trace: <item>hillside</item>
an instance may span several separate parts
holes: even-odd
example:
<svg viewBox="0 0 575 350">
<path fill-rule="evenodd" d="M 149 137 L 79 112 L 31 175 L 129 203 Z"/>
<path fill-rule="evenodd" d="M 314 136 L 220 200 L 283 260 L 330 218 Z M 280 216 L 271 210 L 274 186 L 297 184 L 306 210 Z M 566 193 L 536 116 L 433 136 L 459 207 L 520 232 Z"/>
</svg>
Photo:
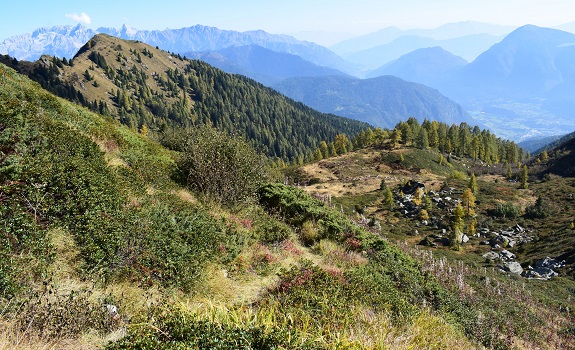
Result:
<svg viewBox="0 0 575 350">
<path fill-rule="evenodd" d="M 397 123 L 410 117 L 414 117 L 420 121 L 426 119 L 458 124 L 463 121 L 470 122 L 471 118 L 459 105 L 442 95 L 438 91 L 422 85 L 405 81 L 397 77 L 387 76 L 368 79 L 362 79 L 340 76 L 327 76 L 323 77 L 306 77 L 287 79 L 273 86 L 283 94 L 325 113 L 331 113 L 366 122 L 372 125 L 384 128 L 391 128 Z"/>
<path fill-rule="evenodd" d="M 10 58 L 3 60 L 38 81 L 44 87 L 59 95 L 79 102 L 102 114 L 112 116 L 124 124 L 134 128 L 140 128 L 144 125 L 153 131 L 163 130 L 167 127 L 184 127 L 199 124 L 211 124 L 221 129 L 247 137 L 259 149 L 268 155 L 288 161 L 303 159 L 316 149 L 322 140 L 330 142 L 339 133 L 353 135 L 369 126 L 353 120 L 317 112 L 247 78 L 228 74 L 200 61 L 185 59 L 151 47 L 141 42 L 124 40 L 101 34 L 94 37 L 81 49 L 70 63 L 46 57 L 32 64 L 24 62 L 16 64 Z"/>
</svg>

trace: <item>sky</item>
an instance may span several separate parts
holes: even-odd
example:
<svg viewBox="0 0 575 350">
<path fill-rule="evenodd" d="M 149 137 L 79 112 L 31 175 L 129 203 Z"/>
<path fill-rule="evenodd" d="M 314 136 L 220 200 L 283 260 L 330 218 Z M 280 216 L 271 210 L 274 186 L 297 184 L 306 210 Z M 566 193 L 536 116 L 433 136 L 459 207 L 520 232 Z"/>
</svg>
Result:
<svg viewBox="0 0 575 350">
<path fill-rule="evenodd" d="M 374 32 L 385 27 L 394 26 L 404 29 L 415 28 L 434 28 L 446 23 L 465 21 L 476 21 L 494 24 L 518 26 L 528 24 L 551 27 L 575 21 L 575 0 L 288 0 L 141 0 L 137 1 L 127 0 L 30 0 L 21 1 L 4 0 L 0 6 L 0 42 L 9 37 L 31 32 L 38 28 L 81 23 L 93 29 L 101 27 L 120 27 L 125 24 L 138 29 L 157 29 L 190 27 L 197 24 L 238 31 L 261 29 L 274 34 L 291 34 L 299 39 L 310 40 L 314 35 L 319 38 L 318 32 L 323 32 L 326 41 Z"/>
</svg>

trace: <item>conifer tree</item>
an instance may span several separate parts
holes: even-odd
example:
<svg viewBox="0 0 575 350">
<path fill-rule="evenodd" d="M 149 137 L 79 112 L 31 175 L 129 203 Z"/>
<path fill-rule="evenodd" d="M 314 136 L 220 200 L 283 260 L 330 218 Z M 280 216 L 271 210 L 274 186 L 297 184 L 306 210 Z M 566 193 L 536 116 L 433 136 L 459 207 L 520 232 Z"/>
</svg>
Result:
<svg viewBox="0 0 575 350">
<path fill-rule="evenodd" d="M 450 236 L 450 244 L 452 248 L 458 249 L 461 242 L 463 233 L 462 232 L 464 223 L 464 219 L 465 213 L 463 208 L 459 202 L 454 210 L 454 216 L 452 220 L 452 232 Z"/>
<path fill-rule="evenodd" d="M 543 150 L 540 155 L 539 158 L 543 163 L 547 162 L 549 158 L 548 155 L 547 150 Z"/>
<path fill-rule="evenodd" d="M 391 191 L 387 186 L 383 191 L 382 194 L 383 198 L 382 201 L 382 205 L 390 210 L 392 210 L 394 201 L 393 199 L 393 195 Z"/>
<path fill-rule="evenodd" d="M 520 188 L 523 189 L 527 189 L 528 187 L 528 182 L 527 184 L 528 178 L 528 172 L 527 165 L 524 165 L 522 171 L 520 183 Z"/>
<path fill-rule="evenodd" d="M 471 189 L 469 188 L 464 191 L 464 192 L 462 196 L 462 201 L 465 217 L 469 218 L 475 216 L 475 212 L 474 209 L 476 206 L 476 202 L 475 204 L 476 199 Z"/>
<path fill-rule="evenodd" d="M 506 177 L 508 180 L 511 179 L 513 177 L 511 167 L 508 163 L 507 166 Z"/>
<path fill-rule="evenodd" d="M 471 190 L 473 194 L 477 194 L 479 191 L 479 189 L 477 183 L 476 178 L 474 173 L 472 173 L 469 183 L 468 188 L 471 189 Z"/>
</svg>

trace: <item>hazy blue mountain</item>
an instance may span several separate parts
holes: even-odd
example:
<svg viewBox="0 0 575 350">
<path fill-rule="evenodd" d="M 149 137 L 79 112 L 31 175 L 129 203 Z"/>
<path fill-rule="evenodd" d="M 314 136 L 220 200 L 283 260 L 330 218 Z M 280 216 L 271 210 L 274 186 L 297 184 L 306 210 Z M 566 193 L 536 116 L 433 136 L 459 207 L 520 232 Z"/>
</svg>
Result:
<svg viewBox="0 0 575 350">
<path fill-rule="evenodd" d="M 426 37 L 418 36 L 402 36 L 389 43 L 344 56 L 345 59 L 368 69 L 375 69 L 404 55 L 418 49 L 438 46 L 468 61 L 472 60 L 496 43 L 500 41 L 502 37 L 485 34 L 476 34 L 445 40 L 438 40 Z"/>
<path fill-rule="evenodd" d="M 573 47 L 575 43 L 575 35 L 558 30 L 527 25 L 520 28 L 511 33 L 500 43 L 495 45 L 481 55 L 462 70 L 460 82 L 468 81 L 473 90 L 488 89 L 491 95 L 519 97 L 538 97 L 547 91 L 561 84 L 575 72 L 575 51 Z"/>
<path fill-rule="evenodd" d="M 446 40 L 475 35 L 486 34 L 497 37 L 502 37 L 515 29 L 516 27 L 495 25 L 470 21 L 466 21 L 455 23 L 449 23 L 433 29 L 414 29 L 404 30 L 394 27 L 388 27 L 376 32 L 349 39 L 328 47 L 333 51 L 343 57 L 346 57 L 352 54 L 379 46 L 387 44 L 403 36 L 414 36 L 423 37 L 436 40 Z M 417 47 L 408 51 L 412 51 L 421 47 Z M 437 45 L 427 45 L 431 47 Z M 447 50 L 454 52 L 450 49 Z"/>
<path fill-rule="evenodd" d="M 518 143 L 518 146 L 529 152 L 533 154 L 537 152 L 538 150 L 543 149 L 547 146 L 554 143 L 556 141 L 561 139 L 566 135 L 552 135 L 554 136 L 537 137 L 524 140 Z"/>
<path fill-rule="evenodd" d="M 360 79 L 342 76 L 325 76 L 321 77 L 307 77 L 287 79 L 273 86 L 278 91 L 317 110 L 367 122 L 373 125 L 386 128 L 393 128 L 397 122 L 405 120 L 409 117 L 414 117 L 421 121 L 425 119 L 434 120 L 450 123 L 470 122 L 471 118 L 459 105 L 441 94 L 436 90 L 423 85 L 409 82 L 393 76 L 386 76 L 369 79 Z"/>
<path fill-rule="evenodd" d="M 270 34 L 261 30 L 241 32 L 229 30 L 223 30 L 213 27 L 197 25 L 178 29 L 152 30 L 136 30 L 124 26 L 120 29 L 108 28 L 98 28 L 99 32 L 125 39 L 134 40 L 139 40 L 153 46 L 157 46 L 164 50 L 177 53 L 214 51 L 236 46 L 258 45 L 272 51 L 288 53 L 300 56 L 304 59 L 318 65 L 330 67 L 347 72 L 353 71 L 352 65 L 328 49 L 324 47 L 311 42 L 301 41 L 287 35 Z"/>
<path fill-rule="evenodd" d="M 43 53 L 62 58 L 63 57 L 71 58 L 88 40 L 98 33 L 78 23 L 76 26 L 59 26 L 39 28 L 33 32 L 11 37 L 0 43 L 0 54 L 9 55 L 18 59 L 32 61 L 37 60 Z"/>
<path fill-rule="evenodd" d="M 511 33 L 472 62 L 464 67 L 451 79 L 430 84 L 447 96 L 462 104 L 477 119 L 501 136 L 518 140 L 528 137 L 556 135 L 575 128 L 575 34 L 548 28 L 542 28 L 527 24 Z"/>
<path fill-rule="evenodd" d="M 251 78 L 265 85 L 271 85 L 287 78 L 307 76 L 338 75 L 346 75 L 335 69 L 316 65 L 296 55 L 285 53 L 276 52 L 262 47 L 258 45 L 248 45 L 250 46 L 231 47 L 216 51 L 198 52 L 186 53 L 185 55 L 190 58 L 199 59 L 208 63 L 229 73 L 240 74 Z"/>
<path fill-rule="evenodd" d="M 560 30 L 566 31 L 568 32 L 575 33 L 575 21 L 567 23 L 561 25 L 553 28 Z"/>
<path fill-rule="evenodd" d="M 376 77 L 386 75 L 393 75 L 401 78 L 405 80 L 431 86 L 441 79 L 445 79 L 456 70 L 469 63 L 459 56 L 454 55 L 440 47 L 426 48 L 418 49 L 399 58 L 369 73 L 367 77 Z"/>
</svg>

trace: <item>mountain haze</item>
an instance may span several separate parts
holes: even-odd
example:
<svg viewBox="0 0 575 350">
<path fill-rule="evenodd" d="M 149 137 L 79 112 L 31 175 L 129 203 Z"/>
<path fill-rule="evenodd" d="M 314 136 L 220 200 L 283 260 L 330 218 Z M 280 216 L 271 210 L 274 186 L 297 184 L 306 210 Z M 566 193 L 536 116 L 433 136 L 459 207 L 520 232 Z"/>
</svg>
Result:
<svg viewBox="0 0 575 350">
<path fill-rule="evenodd" d="M 0 44 L 0 54 L 6 54 L 21 60 L 36 60 L 43 54 L 59 57 L 71 58 L 90 38 L 99 33 L 106 34 L 128 40 L 138 40 L 170 52 L 182 54 L 193 52 L 213 51 L 236 46 L 258 45 L 273 51 L 293 54 L 300 56 L 306 60 L 318 65 L 331 67 L 347 72 L 351 72 L 355 70 L 353 66 L 326 48 L 311 42 L 301 41 L 287 35 L 270 34 L 261 30 L 241 32 L 229 30 L 223 30 L 213 27 L 198 25 L 177 29 L 153 30 L 140 30 L 124 25 L 119 29 L 102 27 L 94 31 L 80 24 L 76 26 L 58 26 L 50 28 L 42 28 L 31 33 L 9 38 Z"/>
<path fill-rule="evenodd" d="M 439 46 L 448 51 L 469 61 L 473 60 L 482 53 L 494 44 L 500 41 L 503 37 L 486 34 L 475 34 L 451 39 L 439 40 L 415 35 L 402 36 L 389 43 L 352 53 L 344 56 L 345 59 L 361 66 L 367 69 L 374 69 L 383 65 L 417 49 L 424 48 L 435 47 Z"/>
<path fill-rule="evenodd" d="M 276 52 L 257 45 L 251 45 L 247 46 L 236 46 L 223 49 L 217 51 L 195 52 L 185 53 L 186 57 L 202 60 L 212 65 L 229 73 L 240 74 L 247 76 L 265 85 L 270 86 L 284 79 L 289 78 L 307 76 L 342 75 L 346 75 L 335 69 L 317 65 L 305 60 L 299 56 L 287 53 Z"/>
<path fill-rule="evenodd" d="M 307 77 L 287 79 L 273 86 L 277 90 L 294 99 L 326 113 L 331 113 L 366 122 L 379 127 L 388 128 L 393 128 L 397 122 L 413 117 L 422 122 L 424 119 L 442 121 L 450 124 L 470 121 L 469 115 L 457 104 L 435 90 L 423 85 L 408 82 L 394 76 L 385 76 L 368 79 L 362 79 L 340 76 L 327 76 L 325 77 Z"/>
<path fill-rule="evenodd" d="M 450 74 L 454 71 L 465 66 L 468 62 L 460 57 L 454 55 L 440 47 L 418 49 L 399 58 L 369 73 L 367 77 L 375 77 L 385 75 L 393 75 L 408 81 L 411 81 L 426 85 L 432 85 L 442 79 L 446 79 L 446 75 Z"/>
<path fill-rule="evenodd" d="M 412 36 L 423 37 L 435 40 L 446 40 L 476 35 L 481 35 L 486 34 L 490 36 L 500 37 L 506 35 L 515 29 L 515 27 L 494 25 L 485 23 L 470 21 L 462 21 L 464 22 L 450 23 L 431 29 L 411 29 L 403 30 L 396 27 L 388 27 L 372 33 L 349 39 L 333 45 L 329 47 L 330 49 L 343 57 L 349 56 L 350 54 L 390 43 L 396 39 L 405 36 Z"/>
</svg>

